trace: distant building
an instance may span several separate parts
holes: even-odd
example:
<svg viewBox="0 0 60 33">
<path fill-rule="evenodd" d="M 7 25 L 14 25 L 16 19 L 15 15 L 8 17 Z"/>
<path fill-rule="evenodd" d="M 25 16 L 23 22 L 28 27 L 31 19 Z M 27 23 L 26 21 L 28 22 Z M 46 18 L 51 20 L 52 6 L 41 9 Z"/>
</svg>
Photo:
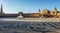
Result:
<svg viewBox="0 0 60 33">
<path fill-rule="evenodd" d="M 42 11 L 39 10 L 41 9 L 37 10 L 40 12 L 34 13 L 26 13 L 20 12 L 13 14 L 7 14 L 3 12 L 3 8 L 1 3 L 0 14 L 0 18 L 15 18 L 23 16 L 21 17 L 26 18 L 41 18 L 39 17 L 48 18 L 60 18 L 60 13 L 57 9 L 56 7 L 51 11 L 50 11 L 46 9 L 45 9 Z"/>
</svg>

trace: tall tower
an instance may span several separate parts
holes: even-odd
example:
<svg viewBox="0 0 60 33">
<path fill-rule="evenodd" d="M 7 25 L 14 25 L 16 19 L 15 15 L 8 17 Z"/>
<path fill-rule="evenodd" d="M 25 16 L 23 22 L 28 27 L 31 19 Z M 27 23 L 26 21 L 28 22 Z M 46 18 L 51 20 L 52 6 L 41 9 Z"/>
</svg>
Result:
<svg viewBox="0 0 60 33">
<path fill-rule="evenodd" d="M 1 3 L 1 9 L 0 13 L 3 13 L 3 8 Z"/>
</svg>

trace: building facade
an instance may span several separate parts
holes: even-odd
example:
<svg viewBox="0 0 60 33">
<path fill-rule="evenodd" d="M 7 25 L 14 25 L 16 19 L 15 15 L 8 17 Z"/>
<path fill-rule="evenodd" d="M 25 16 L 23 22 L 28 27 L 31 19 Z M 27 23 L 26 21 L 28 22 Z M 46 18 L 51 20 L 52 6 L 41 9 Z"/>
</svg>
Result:
<svg viewBox="0 0 60 33">
<path fill-rule="evenodd" d="M 37 13 L 26 13 L 20 12 L 13 14 L 7 14 L 3 12 L 3 8 L 1 3 L 0 14 L 0 18 L 17 18 L 19 16 L 23 16 L 23 18 L 41 18 L 39 17 L 44 18 L 60 18 L 60 13 L 57 9 L 56 6 L 52 11 L 45 9 L 42 11 L 40 11 L 40 8 Z"/>
</svg>

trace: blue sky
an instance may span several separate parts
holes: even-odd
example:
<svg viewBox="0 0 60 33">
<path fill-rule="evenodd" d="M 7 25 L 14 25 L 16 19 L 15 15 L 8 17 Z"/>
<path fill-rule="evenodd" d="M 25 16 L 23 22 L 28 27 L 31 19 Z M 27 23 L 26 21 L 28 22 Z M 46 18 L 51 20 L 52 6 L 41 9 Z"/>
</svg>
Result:
<svg viewBox="0 0 60 33">
<path fill-rule="evenodd" d="M 42 10 L 41 11 L 46 8 L 47 9 L 52 11 L 56 5 L 57 8 L 59 12 L 60 10 L 60 0 L 0 0 L 0 5 L 2 2 L 4 12 L 7 13 L 16 13 L 21 11 L 25 13 L 31 13 L 38 12 L 38 9 Z"/>
</svg>

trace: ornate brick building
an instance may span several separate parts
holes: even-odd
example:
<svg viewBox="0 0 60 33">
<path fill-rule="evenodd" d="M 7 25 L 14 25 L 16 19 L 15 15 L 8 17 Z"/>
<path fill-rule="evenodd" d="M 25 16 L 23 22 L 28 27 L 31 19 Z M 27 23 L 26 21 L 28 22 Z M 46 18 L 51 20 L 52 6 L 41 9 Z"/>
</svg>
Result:
<svg viewBox="0 0 60 33">
<path fill-rule="evenodd" d="M 26 13 L 20 12 L 13 14 L 7 14 L 3 12 L 3 8 L 1 3 L 0 14 L 0 18 L 15 18 L 19 16 L 23 16 L 23 18 L 41 18 L 39 17 L 48 18 L 60 18 L 60 13 L 57 9 L 56 7 L 51 11 L 47 10 L 47 9 L 42 10 L 44 11 L 40 11 L 40 8 L 38 11 L 40 12 L 34 13 Z"/>
</svg>

